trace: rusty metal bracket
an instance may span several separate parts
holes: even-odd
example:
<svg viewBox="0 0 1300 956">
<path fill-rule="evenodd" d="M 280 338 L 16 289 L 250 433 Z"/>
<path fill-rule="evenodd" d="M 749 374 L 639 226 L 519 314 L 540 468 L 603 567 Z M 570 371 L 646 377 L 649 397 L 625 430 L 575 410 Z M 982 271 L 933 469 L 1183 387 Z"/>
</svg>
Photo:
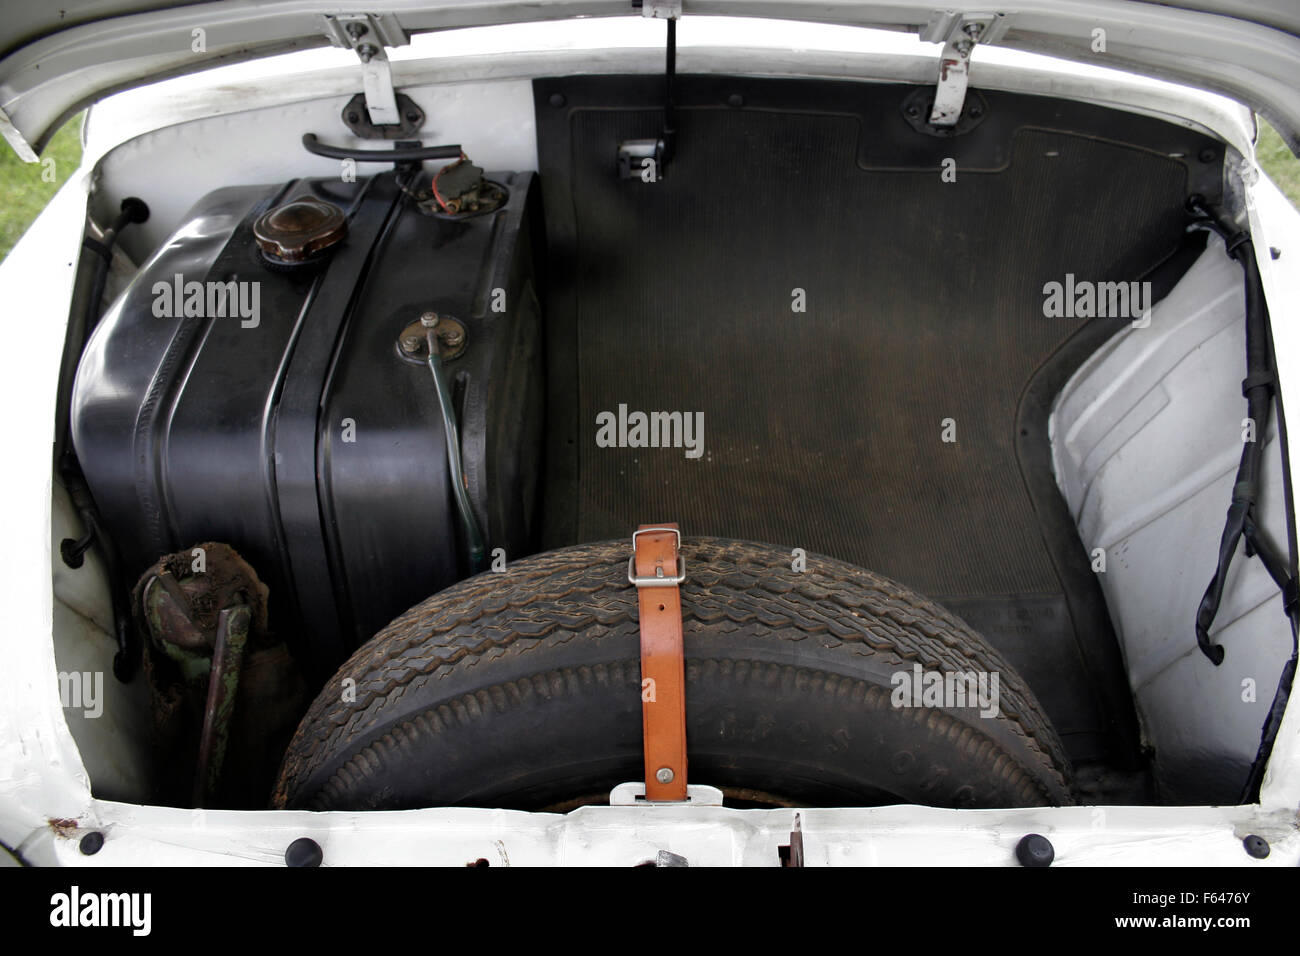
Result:
<svg viewBox="0 0 1300 956">
<path fill-rule="evenodd" d="M 209 675 L 208 692 L 202 727 L 194 787 L 194 807 L 206 806 L 219 781 L 229 737 L 230 723 L 238 693 L 240 673 L 248 640 L 252 616 L 249 607 L 243 605 L 221 610 L 219 614 Z"/>
<path fill-rule="evenodd" d="M 803 868 L 805 864 L 804 846 L 800 814 L 796 813 L 794 817 L 793 827 L 790 836 L 790 844 L 778 846 L 778 855 L 781 867 L 794 868 Z"/>
<path fill-rule="evenodd" d="M 363 139 L 406 140 L 417 139 L 425 121 L 425 112 L 405 93 L 395 93 L 397 116 L 396 125 L 379 125 L 372 121 L 365 94 L 359 93 L 351 98 L 341 112 L 341 118 L 345 126 L 356 136 Z"/>
</svg>

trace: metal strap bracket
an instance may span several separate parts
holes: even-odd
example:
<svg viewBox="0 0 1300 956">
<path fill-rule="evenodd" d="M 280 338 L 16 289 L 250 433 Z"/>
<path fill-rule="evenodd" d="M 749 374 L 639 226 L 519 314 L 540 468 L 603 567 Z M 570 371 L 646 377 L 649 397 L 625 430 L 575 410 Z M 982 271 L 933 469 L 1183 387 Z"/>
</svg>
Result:
<svg viewBox="0 0 1300 956">
<path fill-rule="evenodd" d="M 617 785 L 609 795 L 609 806 L 679 806 L 683 805 L 704 806 L 722 806 L 724 799 L 722 791 L 712 786 L 692 784 L 687 785 L 687 794 L 684 800 L 661 801 L 646 799 L 644 783 L 634 781 Z"/>
<path fill-rule="evenodd" d="M 990 43 L 1005 33 L 1007 27 L 1005 15 L 991 13 L 970 14 L 948 12 L 936 14 L 921 31 L 920 38 L 926 42 L 943 43 L 944 47 L 940 56 L 937 85 L 929 119 L 930 124 L 937 127 L 954 127 L 961 117 L 967 94 L 971 53 L 976 43 Z"/>
<path fill-rule="evenodd" d="M 403 46 L 409 44 L 409 35 L 392 14 L 339 14 L 335 15 L 320 15 L 321 30 L 333 45 L 352 50 L 358 55 L 362 65 L 363 93 L 371 123 L 377 126 L 394 126 L 402 122 L 392 81 L 391 67 L 385 51 L 387 47 Z"/>
<path fill-rule="evenodd" d="M 639 3 L 634 0 L 633 8 L 639 7 L 643 18 L 671 19 L 676 20 L 682 16 L 682 0 L 643 0 Z"/>
</svg>

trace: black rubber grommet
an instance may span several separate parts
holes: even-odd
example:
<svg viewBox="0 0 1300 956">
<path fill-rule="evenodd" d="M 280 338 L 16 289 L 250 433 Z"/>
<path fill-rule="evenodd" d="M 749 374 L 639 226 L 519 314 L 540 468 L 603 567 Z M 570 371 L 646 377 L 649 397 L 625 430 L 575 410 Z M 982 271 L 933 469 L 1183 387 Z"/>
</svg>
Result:
<svg viewBox="0 0 1300 956">
<path fill-rule="evenodd" d="M 1265 838 L 1252 834 L 1245 837 L 1243 841 L 1243 845 L 1247 853 L 1252 857 L 1258 859 L 1263 859 L 1268 857 L 1271 851 L 1270 845 Z"/>
<path fill-rule="evenodd" d="M 125 214 L 129 222 L 136 223 L 144 223 L 149 219 L 150 213 L 148 205 L 142 200 L 136 197 L 127 197 L 120 203 L 120 212 Z"/>
<path fill-rule="evenodd" d="M 92 831 L 83 835 L 79 842 L 79 850 L 83 855 L 92 856 L 98 853 L 103 847 L 105 840 L 103 833 L 98 831 Z"/>
<path fill-rule="evenodd" d="M 311 838 L 304 837 L 294 840 L 285 851 L 285 863 L 287 867 L 296 868 L 304 868 L 319 867 L 323 860 L 323 851 L 319 844 Z"/>
<path fill-rule="evenodd" d="M 65 538 L 60 543 L 60 556 L 66 566 L 71 569 L 76 569 L 82 567 L 84 563 L 84 550 L 78 547 L 77 539 Z"/>
<path fill-rule="evenodd" d="M 1017 860 L 1022 866 L 1030 868 L 1042 868 L 1049 867 L 1054 860 L 1054 847 L 1047 838 L 1039 834 L 1032 833 L 1025 836 L 1018 842 L 1015 852 Z"/>
</svg>

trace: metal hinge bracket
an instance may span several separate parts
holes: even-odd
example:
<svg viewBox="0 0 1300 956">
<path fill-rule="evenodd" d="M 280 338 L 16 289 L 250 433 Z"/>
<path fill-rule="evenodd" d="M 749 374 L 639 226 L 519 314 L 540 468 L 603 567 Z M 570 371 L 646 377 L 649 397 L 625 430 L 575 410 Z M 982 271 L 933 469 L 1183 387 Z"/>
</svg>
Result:
<svg viewBox="0 0 1300 956">
<path fill-rule="evenodd" d="M 363 93 L 371 123 L 377 126 L 390 126 L 400 124 L 402 119 L 392 81 L 391 68 L 385 48 L 408 45 L 410 37 L 392 14 L 339 14 L 319 16 L 321 31 L 333 45 L 354 51 L 362 63 Z"/>
<path fill-rule="evenodd" d="M 1001 14 L 970 14 L 948 12 L 936 14 L 920 32 L 921 41 L 945 44 L 940 57 L 937 84 L 929 119 L 930 124 L 937 127 L 954 127 L 961 117 L 967 93 L 971 52 L 977 43 L 989 43 L 999 38 L 1007 30 L 1006 17 Z"/>
<path fill-rule="evenodd" d="M 671 19 L 673 20 L 680 19 L 682 15 L 682 0 L 638 0 L 633 0 L 634 9 L 639 8 L 643 18 Z"/>
</svg>

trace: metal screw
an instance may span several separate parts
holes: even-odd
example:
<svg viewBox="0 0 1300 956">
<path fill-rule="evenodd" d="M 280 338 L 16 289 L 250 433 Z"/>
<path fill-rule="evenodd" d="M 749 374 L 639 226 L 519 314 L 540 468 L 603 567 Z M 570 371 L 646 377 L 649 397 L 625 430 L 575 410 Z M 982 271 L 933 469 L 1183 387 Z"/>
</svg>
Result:
<svg viewBox="0 0 1300 956">
<path fill-rule="evenodd" d="M 733 93 L 728 98 L 728 105 L 734 108 L 741 108 L 744 104 L 744 96 L 738 93 Z"/>
<path fill-rule="evenodd" d="M 561 107 L 565 105 L 566 99 L 563 94 L 557 92 L 552 94 L 549 98 L 549 102 L 552 107 L 557 108 Z"/>
<path fill-rule="evenodd" d="M 378 48 L 372 44 L 368 43 L 360 45 L 355 49 L 359 57 L 363 63 L 368 63 L 378 52 Z"/>
<path fill-rule="evenodd" d="M 357 40 L 368 32 L 368 27 L 362 23 L 356 22 L 352 22 L 346 25 L 346 33 L 355 41 Z"/>
<path fill-rule="evenodd" d="M 360 118 L 358 113 L 354 111 L 348 113 L 346 118 L 348 123 L 353 124 L 358 123 Z"/>
<path fill-rule="evenodd" d="M 417 353 L 423 343 L 423 338 L 417 334 L 413 333 L 400 339 L 399 345 L 403 352 L 410 354 Z"/>
<path fill-rule="evenodd" d="M 963 32 L 974 41 L 978 40 L 983 31 L 983 26 L 975 22 L 966 24 L 963 28 Z"/>
<path fill-rule="evenodd" d="M 667 767 L 662 767 L 656 773 L 656 780 L 662 784 L 667 784 L 672 782 L 675 776 L 673 770 Z"/>
<path fill-rule="evenodd" d="M 454 348 L 459 346 L 464 341 L 464 335 L 462 331 L 458 329 L 449 328 L 440 333 L 440 339 L 448 346 Z"/>
<path fill-rule="evenodd" d="M 419 113 L 413 110 L 406 112 L 405 117 L 409 123 L 416 123 L 419 121 L 420 117 Z"/>
<path fill-rule="evenodd" d="M 422 314 L 420 318 L 420 324 L 428 330 L 437 326 L 439 319 L 438 315 L 434 312 L 430 311 Z"/>
</svg>

